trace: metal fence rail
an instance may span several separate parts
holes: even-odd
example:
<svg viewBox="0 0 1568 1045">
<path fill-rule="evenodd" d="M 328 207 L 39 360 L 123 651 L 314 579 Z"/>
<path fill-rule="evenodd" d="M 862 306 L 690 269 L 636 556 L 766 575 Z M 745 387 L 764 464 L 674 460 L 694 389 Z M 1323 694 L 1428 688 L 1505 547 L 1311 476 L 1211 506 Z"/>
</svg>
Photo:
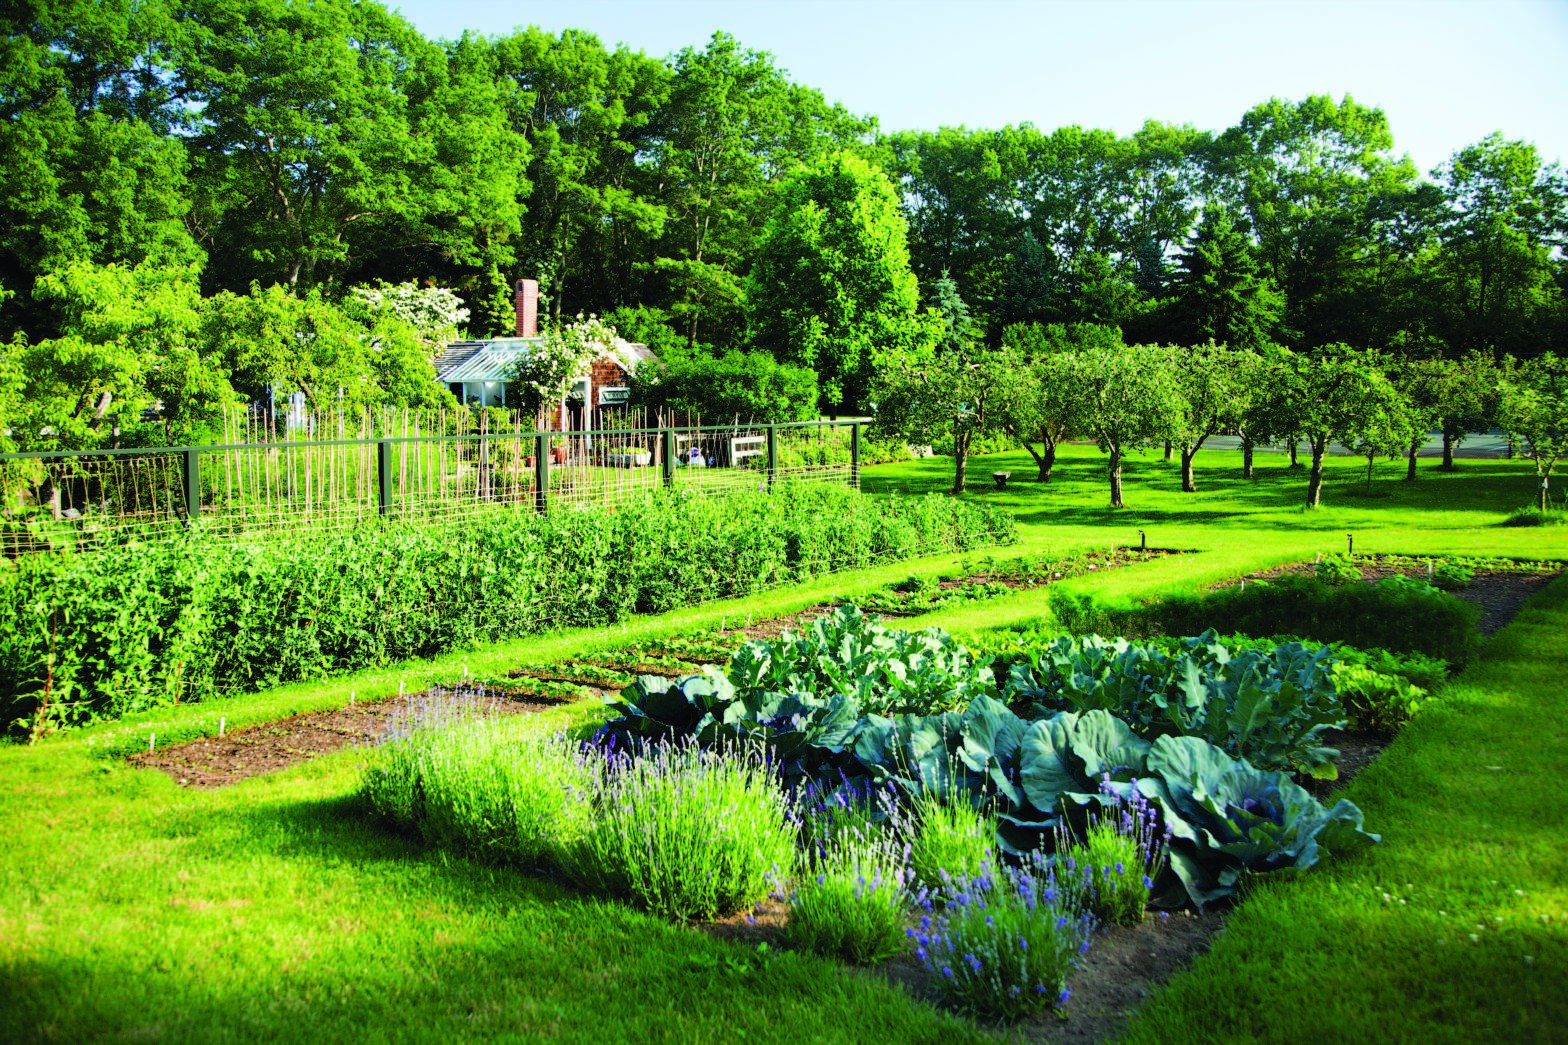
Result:
<svg viewBox="0 0 1568 1045">
<path fill-rule="evenodd" d="M 560 506 L 612 507 L 666 487 L 709 497 L 766 487 L 783 480 L 859 484 L 862 420 L 760 425 L 668 427 L 611 431 L 474 433 L 329 440 L 282 439 L 226 445 L 0 454 L 0 553 L 10 557 L 65 548 L 86 550 L 131 539 L 173 535 L 198 522 L 205 533 L 233 537 L 350 527 L 382 519 L 440 522 L 503 510 L 547 511 Z"/>
</svg>

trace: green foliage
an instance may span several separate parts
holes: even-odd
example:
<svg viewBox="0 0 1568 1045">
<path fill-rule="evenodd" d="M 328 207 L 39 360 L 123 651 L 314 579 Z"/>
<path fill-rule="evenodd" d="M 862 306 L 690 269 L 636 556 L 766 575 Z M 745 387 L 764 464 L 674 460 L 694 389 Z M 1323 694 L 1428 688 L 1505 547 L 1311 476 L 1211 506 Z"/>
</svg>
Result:
<svg viewBox="0 0 1568 1045">
<path fill-rule="evenodd" d="M 922 790 L 913 797 L 911 815 L 914 824 L 909 831 L 909 867 L 915 879 L 929 890 L 947 891 L 957 883 L 970 882 L 998 865 L 995 816 L 976 808 L 967 793 L 959 792 L 940 794 Z"/>
<path fill-rule="evenodd" d="M 1266 769 L 1290 770 L 1333 779 L 1338 752 L 1320 744 L 1323 731 L 1344 725 L 1344 714 L 1333 687 L 1331 651 L 1287 643 L 1263 649 L 1231 650 L 1210 631 L 1181 641 L 1171 654 L 1157 646 L 1087 637 L 1027 635 L 997 649 L 988 660 L 1005 700 L 1015 706 L 1028 707 L 1036 719 L 1060 711 L 1107 710 L 1148 740 L 1163 735 L 1200 737 L 1229 754 Z"/>
<path fill-rule="evenodd" d="M 876 377 L 873 393 L 876 402 L 875 431 L 883 437 L 893 436 L 912 442 L 931 444 L 944 443 L 955 459 L 954 493 L 962 493 L 966 486 L 966 461 L 975 442 L 997 426 L 992 412 L 1001 394 L 1009 360 L 1003 353 L 987 350 L 978 345 L 950 351 L 936 351 L 932 344 L 921 350 L 887 359 Z M 925 315 L 934 335 L 941 318 L 929 312 Z"/>
<path fill-rule="evenodd" d="M 772 881 L 791 873 L 795 854 L 795 834 L 788 801 L 761 755 L 741 748 L 712 752 L 684 742 L 645 749 L 635 757 L 616 760 L 597 799 L 593 820 L 583 834 L 561 853 L 561 862 L 573 878 L 596 892 L 626 897 L 659 914 L 680 919 L 707 919 L 736 912 L 766 899 Z"/>
<path fill-rule="evenodd" d="M 1323 557 L 1314 565 L 1314 575 L 1329 584 L 1338 587 L 1359 582 L 1362 578 L 1361 568 L 1351 556 L 1336 553 Z"/>
<path fill-rule="evenodd" d="M 870 621 L 855 606 L 842 606 L 813 622 L 809 634 L 788 633 L 778 640 L 747 642 L 732 657 L 727 674 L 741 700 L 793 697 L 811 703 L 824 703 L 841 696 L 868 714 L 931 713 L 962 708 L 972 695 L 990 691 L 990 674 L 976 665 L 964 649 L 938 628 L 916 633 L 883 627 Z"/>
<path fill-rule="evenodd" d="M 1427 690 L 1396 674 L 1378 672 L 1368 667 L 1342 662 L 1333 667 L 1334 684 L 1346 713 L 1357 730 L 1386 734 L 1394 733 L 1412 719 L 1429 697 Z"/>
<path fill-rule="evenodd" d="M 1184 343 L 1218 342 L 1242 349 L 1255 349 L 1272 342 L 1282 319 L 1286 301 L 1267 274 L 1261 271 L 1251 243 L 1224 207 L 1207 208 L 1180 262 L 1180 269 L 1173 282 Z"/>
<path fill-rule="evenodd" d="M 417 833 L 429 843 L 509 861 L 529 870 L 553 858 L 587 832 L 604 767 L 567 736 L 546 733 L 522 720 L 479 719 L 453 725 L 416 727 L 410 734 L 373 750 L 362 776 L 362 793 L 373 812 L 401 828 Z"/>
<path fill-rule="evenodd" d="M 883 962 L 907 949 L 906 928 L 912 899 L 908 889 L 909 872 L 902 847 L 893 837 L 879 838 L 843 833 L 826 847 L 825 852 L 802 867 L 789 892 L 789 915 L 784 934 L 792 946 L 859 964 Z"/>
<path fill-rule="evenodd" d="M 1151 898 L 1154 881 L 1162 872 L 1165 859 L 1164 842 L 1158 832 L 1158 812 L 1141 794 L 1087 815 L 1086 825 L 1080 834 L 1068 833 L 1065 842 L 1057 844 L 1056 875 L 1065 893 L 1103 925 L 1134 925 L 1140 923 Z"/>
<path fill-rule="evenodd" d="M 1224 634 L 1214 640 L 1234 653 L 1246 651 L 1269 651 L 1283 644 L 1297 643 L 1311 653 L 1329 646 L 1336 678 L 1340 667 L 1346 665 L 1364 668 L 1377 674 L 1396 676 L 1429 691 L 1434 691 L 1443 686 L 1449 676 L 1449 665 L 1445 660 L 1413 652 L 1395 652 L 1373 647 L 1364 648 L 1343 643 L 1326 643 L 1293 635 L 1253 636 L 1241 634 Z M 1177 655 L 1185 646 L 1187 639 L 1173 636 L 1155 636 L 1145 640 L 1150 646 L 1156 646 Z"/>
<path fill-rule="evenodd" d="M 769 353 L 758 351 L 731 351 L 718 358 L 699 355 L 679 356 L 639 364 L 633 383 L 633 401 L 640 406 L 700 419 L 705 423 L 775 423 L 816 419 L 819 395 L 816 373 L 808 368 L 780 363 Z"/>
<path fill-rule="evenodd" d="M 1404 401 L 1373 358 L 1336 344 L 1315 355 L 1273 353 L 1262 376 L 1266 390 L 1259 403 L 1255 431 L 1289 439 L 1306 439 L 1312 457 L 1305 505 L 1310 509 L 1320 506 L 1325 455 L 1331 442 L 1360 447 L 1362 452 L 1402 452 L 1410 433 Z"/>
<path fill-rule="evenodd" d="M 817 373 L 824 405 L 835 412 L 862 408 L 879 358 L 910 351 L 922 338 L 922 326 L 916 314 L 917 288 L 909 267 L 905 223 L 892 185 L 880 170 L 851 155 L 840 152 L 796 172 L 778 187 L 772 215 L 760 236 L 746 293 L 751 342 L 785 362 L 811 368 Z"/>
<path fill-rule="evenodd" d="M 499 512 L 454 528 L 394 525 L 236 545 L 195 532 L 180 539 L 73 554 L 26 557 L 0 574 L 0 719 L 12 727 L 36 731 L 380 664 L 550 627 L 606 624 L 636 612 L 660 612 L 702 599 L 760 591 L 784 582 L 954 546 L 971 547 L 1007 538 L 1007 517 L 938 497 L 881 502 L 842 487 L 780 484 L 771 493 L 739 494 L 719 501 L 668 493 L 620 506 L 618 511 Z"/>
<path fill-rule="evenodd" d="M 614 348 L 617 332 L 595 316 L 583 317 L 580 313 L 575 320 L 549 327 L 541 338 L 517 359 L 511 377 L 528 389 L 528 408 L 533 409 L 558 400 L 566 394 L 572 383 L 586 373 L 594 360 Z"/>
<path fill-rule="evenodd" d="M 1453 562 L 1443 562 L 1435 567 L 1430 576 L 1430 582 L 1433 586 L 1445 591 L 1456 591 L 1468 587 L 1475 577 L 1473 571 Z"/>
<path fill-rule="evenodd" d="M 1076 404 L 1075 426 L 1082 435 L 1094 439 L 1102 452 L 1107 453 L 1112 508 L 1124 507 L 1122 492 L 1122 468 L 1125 454 L 1175 436 L 1185 406 L 1183 390 L 1177 380 L 1170 352 L 1157 347 L 1137 346 L 1115 350 L 1107 349 L 1084 351 L 1071 358 L 1067 378 L 1071 401 Z"/>
<path fill-rule="evenodd" d="M 1523 448 L 1525 455 L 1534 462 L 1539 480 L 1539 506 L 1543 514 L 1549 510 L 1549 481 L 1557 463 L 1568 451 L 1568 360 L 1549 353 L 1536 359 L 1527 361 L 1504 377 L 1498 416 L 1499 422 Z"/>
<path fill-rule="evenodd" d="M 1169 899 L 1179 894 L 1200 905 L 1234 893 L 1246 873 L 1311 866 L 1323 852 L 1356 848 L 1376 839 L 1362 831 L 1359 810 L 1345 802 L 1327 811 L 1282 772 L 1257 769 L 1197 736 L 1160 735 L 1150 743 L 1104 708 L 1024 719 L 982 692 L 956 712 L 884 716 L 864 713 L 857 697 L 843 693 L 777 692 L 744 685 L 759 652 L 748 647 L 738 652 L 731 668 L 736 683 L 716 672 L 678 682 L 644 677 L 611 702 L 613 717 L 598 730 L 601 740 L 632 744 L 649 739 L 694 738 L 706 745 L 761 741 L 787 780 L 840 780 L 891 784 L 907 795 L 967 793 L 973 801 L 995 803 L 1001 843 L 1016 850 L 1037 847 L 1062 827 L 1069 810 L 1141 796 L 1157 802 L 1175 837 L 1169 880 L 1155 888 Z M 1234 673 L 1249 681 L 1225 727 L 1238 737 L 1271 739 L 1259 717 L 1270 695 L 1257 684 L 1259 657 L 1241 659 L 1254 670 Z M 1280 656 L 1277 668 L 1328 672 L 1326 653 L 1303 658 L 1298 651 Z M 1287 679 L 1274 692 L 1303 706 L 1312 703 Z M 1181 723 L 1197 719 L 1190 701 L 1177 716 Z M 844 654 L 846 663 L 864 647 L 849 641 Z M 976 666 L 974 684 L 985 684 L 984 668 Z M 1223 650 L 1207 651 L 1217 663 Z M 1140 676 L 1128 674 L 1129 689 Z"/>
<path fill-rule="evenodd" d="M 1337 586 L 1315 577 L 1286 575 L 1270 582 L 1223 589 L 1206 595 L 1171 597 L 1148 610 L 1148 618 L 1168 633 L 1192 633 L 1202 626 L 1260 636 L 1294 634 L 1327 643 L 1344 643 L 1427 655 L 1462 664 L 1477 646 L 1479 608 L 1429 586 L 1395 577 L 1372 584 L 1359 583 Z"/>
</svg>

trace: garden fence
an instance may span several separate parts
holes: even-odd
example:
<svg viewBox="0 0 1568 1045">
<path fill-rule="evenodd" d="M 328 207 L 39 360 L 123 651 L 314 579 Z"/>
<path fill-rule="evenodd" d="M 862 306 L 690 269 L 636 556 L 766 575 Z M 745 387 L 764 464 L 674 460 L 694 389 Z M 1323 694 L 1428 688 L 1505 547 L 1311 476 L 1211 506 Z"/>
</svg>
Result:
<svg viewBox="0 0 1568 1045">
<path fill-rule="evenodd" d="M 452 523 L 481 512 L 520 510 L 542 512 L 564 507 L 612 507 L 662 488 L 710 497 L 787 481 L 859 484 L 862 420 L 562 432 L 514 431 L 317 440 L 288 437 L 225 445 L 0 454 L 0 551 L 10 557 L 63 548 L 85 550 L 130 539 L 172 535 L 193 525 L 220 537 L 260 536 L 311 527 L 344 528 L 381 519 Z"/>
</svg>

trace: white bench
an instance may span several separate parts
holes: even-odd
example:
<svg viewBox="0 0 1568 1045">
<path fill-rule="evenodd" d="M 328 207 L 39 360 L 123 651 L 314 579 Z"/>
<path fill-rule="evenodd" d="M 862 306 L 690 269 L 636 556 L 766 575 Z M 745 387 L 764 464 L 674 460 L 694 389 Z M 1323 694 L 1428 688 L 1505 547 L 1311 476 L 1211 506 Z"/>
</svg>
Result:
<svg viewBox="0 0 1568 1045">
<path fill-rule="evenodd" d="M 730 440 L 730 458 L 732 466 L 739 466 L 740 462 L 749 457 L 766 456 L 766 436 L 756 435 L 752 436 L 735 437 Z"/>
</svg>

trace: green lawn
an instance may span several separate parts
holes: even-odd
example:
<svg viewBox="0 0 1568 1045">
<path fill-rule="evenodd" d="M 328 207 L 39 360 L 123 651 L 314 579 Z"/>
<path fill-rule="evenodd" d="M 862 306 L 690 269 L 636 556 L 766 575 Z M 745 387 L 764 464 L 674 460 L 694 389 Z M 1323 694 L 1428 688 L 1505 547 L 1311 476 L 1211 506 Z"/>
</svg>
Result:
<svg viewBox="0 0 1568 1045">
<path fill-rule="evenodd" d="M 218 792 L 184 793 L 162 774 L 129 768 L 112 754 L 213 731 L 221 714 L 230 728 L 426 683 L 643 638 L 781 613 L 914 574 L 958 570 L 970 554 L 862 571 L 748 599 L 701 605 L 613 629 L 549 635 L 368 673 L 159 713 L 0 752 L 0 1027 L 14 1038 L 466 1038 L 539 1035 L 624 1040 L 963 1040 L 981 1033 L 872 978 L 800 954 L 762 954 L 528 877 L 430 851 L 365 822 L 352 799 L 359 757 L 353 750 Z M 1557 793 L 1565 768 L 1560 684 L 1568 658 L 1568 587 L 1561 581 L 1462 678 L 1445 704 L 1422 718 L 1351 791 L 1386 841 L 1371 854 L 1257 890 L 1209 958 L 1158 997 L 1132 1031 L 1141 1037 L 1422 1038 L 1444 1034 L 1517 1038 L 1562 1024 L 1565 974 L 1563 818 Z M 1456 475 L 1424 467 L 1416 484 L 1401 483 L 1402 467 L 1383 463 L 1371 497 L 1359 494 L 1359 461 L 1331 460 L 1324 510 L 1301 512 L 1305 476 L 1261 455 L 1257 481 L 1240 480 L 1238 454 L 1199 455 L 1199 495 L 1181 494 L 1174 464 L 1135 458 L 1127 474 L 1129 510 L 1111 512 L 1099 454 L 1072 446 L 1049 487 L 1035 483 L 1025 453 L 976 459 L 972 476 L 1011 469 L 1011 487 L 974 493 L 1018 514 L 1024 551 L 1148 541 L 1197 553 L 1068 582 L 1080 594 L 1113 602 L 1343 548 L 1349 531 L 1359 551 L 1568 557 L 1568 527 L 1517 530 L 1499 524 L 1534 491 L 1525 463 L 1464 461 Z M 1046 600 L 1039 590 L 961 607 L 927 618 L 961 633 L 1042 617 Z M 945 488 L 951 462 L 937 459 L 865 470 L 867 491 Z M 565 722 L 592 712 L 577 707 L 555 714 Z"/>
</svg>

